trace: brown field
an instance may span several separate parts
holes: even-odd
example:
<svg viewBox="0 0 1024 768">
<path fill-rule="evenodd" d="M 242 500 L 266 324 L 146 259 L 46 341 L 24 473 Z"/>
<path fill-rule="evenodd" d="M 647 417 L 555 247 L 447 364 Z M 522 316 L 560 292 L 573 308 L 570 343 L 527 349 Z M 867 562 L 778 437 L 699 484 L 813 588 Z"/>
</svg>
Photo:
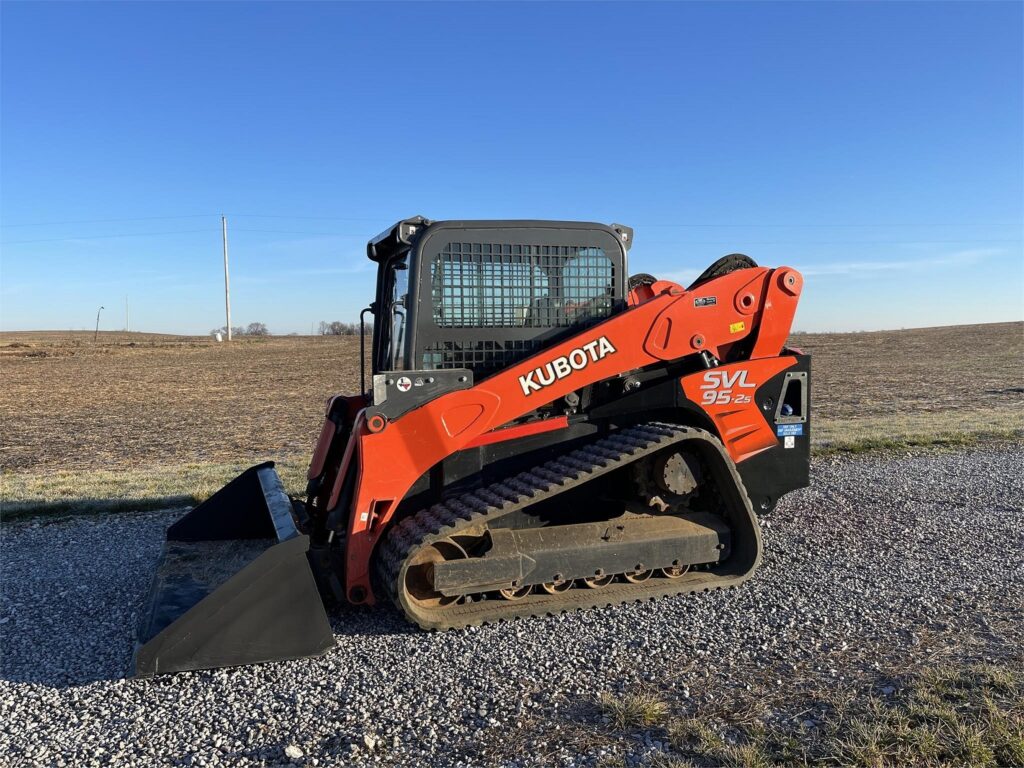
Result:
<svg viewBox="0 0 1024 768">
<path fill-rule="evenodd" d="M 83 486 L 91 486 L 91 496 L 123 496 L 122 478 L 136 477 L 137 492 L 203 493 L 207 483 L 181 483 L 181 474 L 217 466 L 211 484 L 238 465 L 266 459 L 282 460 L 295 481 L 317 435 L 326 396 L 358 389 L 358 337 L 276 337 L 217 344 L 208 338 L 149 334 L 101 333 L 96 344 L 88 332 L 0 333 L 0 465 L 3 469 L 5 505 L 42 501 L 47 493 L 80 498 Z M 1024 435 L 1024 322 L 869 333 L 796 335 L 790 343 L 813 354 L 814 444 L 819 451 L 969 441 L 985 437 L 1014 438 Z"/>
<path fill-rule="evenodd" d="M 1024 432 L 1024 322 L 842 334 L 796 334 L 789 343 L 812 354 L 812 413 L 815 418 L 812 439 L 817 448 L 854 448 L 872 444 L 933 442 L 935 438 L 964 439 L 992 436 L 1021 436 Z"/>
<path fill-rule="evenodd" d="M 185 462 L 235 461 L 308 452 L 317 434 L 327 395 L 359 389 L 358 337 L 276 337 L 238 340 L 219 344 L 208 338 L 104 333 L 95 345 L 90 334 L 9 334 L 0 335 L 0 372 L 4 385 L 0 397 L 2 464 L 14 472 L 56 469 L 105 469 Z"/>
</svg>

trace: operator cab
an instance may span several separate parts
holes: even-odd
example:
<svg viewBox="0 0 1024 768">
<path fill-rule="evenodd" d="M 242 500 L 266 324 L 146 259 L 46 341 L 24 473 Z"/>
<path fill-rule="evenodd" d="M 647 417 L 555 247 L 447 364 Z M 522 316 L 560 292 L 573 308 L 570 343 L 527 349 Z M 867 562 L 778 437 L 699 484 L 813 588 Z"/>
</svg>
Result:
<svg viewBox="0 0 1024 768">
<path fill-rule="evenodd" d="M 389 372 L 440 372 L 425 379 L 446 378 L 445 371 L 460 372 L 460 384 L 480 380 L 624 308 L 626 296 L 626 257 L 634 234 L 628 226 L 578 222 L 538 221 L 431 221 L 420 216 L 400 221 L 367 244 L 368 257 L 379 264 L 375 301 L 370 309 L 374 316 L 372 363 L 375 393 L 388 397 L 380 388 Z"/>
</svg>

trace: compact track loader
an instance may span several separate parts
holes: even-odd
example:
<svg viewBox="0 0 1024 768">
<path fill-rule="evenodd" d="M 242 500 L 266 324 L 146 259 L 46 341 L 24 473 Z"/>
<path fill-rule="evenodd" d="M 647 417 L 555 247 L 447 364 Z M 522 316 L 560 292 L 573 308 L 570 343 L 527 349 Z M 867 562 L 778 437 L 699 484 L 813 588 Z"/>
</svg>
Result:
<svg viewBox="0 0 1024 768">
<path fill-rule="evenodd" d="M 785 346 L 802 288 L 802 276 L 792 268 L 763 268 L 739 253 L 719 259 L 688 288 L 643 274 L 627 278 L 627 255 L 634 233 L 627 226 L 555 221 L 433 221 L 417 217 L 401 221 L 368 243 L 368 257 L 378 264 L 376 298 L 362 315 L 373 314 L 372 370 L 358 394 L 331 397 L 309 468 L 305 499 L 288 498 L 271 462 L 249 469 L 171 527 L 140 631 L 132 672 L 139 676 L 312 656 L 327 652 L 335 644 L 325 604 L 392 602 L 421 628 L 444 629 L 740 585 L 756 570 L 762 553 L 758 516 L 772 509 L 782 495 L 809 482 L 809 357 Z"/>
</svg>

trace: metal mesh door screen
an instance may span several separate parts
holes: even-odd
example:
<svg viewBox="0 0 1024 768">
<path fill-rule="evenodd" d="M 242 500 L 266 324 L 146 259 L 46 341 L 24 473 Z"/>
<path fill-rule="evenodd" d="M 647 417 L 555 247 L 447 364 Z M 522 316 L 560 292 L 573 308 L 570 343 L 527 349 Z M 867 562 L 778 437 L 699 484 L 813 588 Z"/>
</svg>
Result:
<svg viewBox="0 0 1024 768">
<path fill-rule="evenodd" d="M 472 243 L 449 243 L 434 259 L 431 268 L 433 310 L 435 322 L 443 328 L 559 328 L 610 315 L 613 307 L 614 265 L 601 248 L 580 246 L 527 245 Z"/>
<path fill-rule="evenodd" d="M 451 242 L 431 262 L 431 292 L 434 322 L 441 329 L 480 329 L 473 340 L 433 341 L 424 350 L 424 368 L 468 367 L 482 377 L 531 355 L 547 343 L 539 337 L 551 338 L 544 329 L 566 328 L 609 316 L 614 311 L 615 264 L 600 247 L 512 244 L 466 243 Z M 537 329 L 537 337 L 523 338 L 521 330 L 515 339 L 508 336 L 509 329 Z"/>
</svg>

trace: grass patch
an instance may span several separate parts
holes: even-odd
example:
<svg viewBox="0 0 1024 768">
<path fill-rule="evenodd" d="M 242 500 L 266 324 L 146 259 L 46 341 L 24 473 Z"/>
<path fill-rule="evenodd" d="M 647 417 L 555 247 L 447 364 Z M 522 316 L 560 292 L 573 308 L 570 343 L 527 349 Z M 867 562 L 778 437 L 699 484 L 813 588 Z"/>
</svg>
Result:
<svg viewBox="0 0 1024 768">
<path fill-rule="evenodd" d="M 601 768 L 623 768 L 640 765 L 650 768 L 718 768 L 722 766 L 858 766 L 880 768 L 911 766 L 967 766 L 983 768 L 1024 765 L 1024 657 L 1014 652 L 982 665 L 977 659 L 990 658 L 988 643 L 1014 643 L 1009 637 L 992 638 L 988 631 L 978 636 L 956 632 L 932 638 L 920 646 L 921 656 L 909 658 L 898 654 L 881 667 L 877 650 L 830 655 L 828 667 L 841 664 L 846 674 L 838 679 L 816 659 L 797 666 L 785 664 L 786 672 L 757 664 L 739 665 L 725 674 L 705 676 L 703 660 L 681 661 L 659 686 L 643 685 L 626 694 L 607 693 L 589 701 L 568 701 L 558 715 L 526 715 L 511 728 L 482 737 L 477 755 L 479 765 L 514 760 L 527 753 L 537 765 L 560 764 L 566 752 L 591 758 Z M 1017 637 L 1017 616 L 1009 608 L 1006 627 L 991 630 Z"/>
<path fill-rule="evenodd" d="M 250 465 L 239 463 L 198 463 L 114 471 L 107 470 L 57 471 L 45 474 L 0 472 L 0 517 L 5 520 L 44 514 L 65 513 L 81 514 L 147 510 L 193 505 L 204 500 Z M 289 493 L 300 495 L 305 487 L 306 457 L 287 457 L 276 462 L 276 468 Z"/>
<path fill-rule="evenodd" d="M 812 426 L 812 450 L 815 455 L 826 455 L 840 453 L 862 453 L 936 447 L 955 448 L 971 447 L 986 442 L 1024 439 L 1024 408 L 1005 406 L 986 409 L 947 411 L 928 413 L 889 414 L 883 417 L 852 418 L 836 421 L 819 417 Z"/>
<path fill-rule="evenodd" d="M 869 768 L 914 765 L 969 765 L 978 768 L 1024 765 L 1024 682 L 1017 671 L 989 665 L 934 668 L 897 680 L 889 697 L 876 691 L 824 702 L 826 714 L 820 720 L 770 726 L 757 722 L 729 722 L 718 717 L 705 719 L 699 715 L 669 719 L 665 729 L 673 751 L 666 760 L 690 761 L 702 764 L 756 768 L 781 764 L 817 766 L 837 765 Z"/>
<path fill-rule="evenodd" d="M 667 705 L 655 695 L 646 692 L 619 694 L 603 693 L 598 700 L 598 708 L 601 713 L 610 723 L 619 728 L 643 728 L 663 723 L 668 713 Z"/>
</svg>

